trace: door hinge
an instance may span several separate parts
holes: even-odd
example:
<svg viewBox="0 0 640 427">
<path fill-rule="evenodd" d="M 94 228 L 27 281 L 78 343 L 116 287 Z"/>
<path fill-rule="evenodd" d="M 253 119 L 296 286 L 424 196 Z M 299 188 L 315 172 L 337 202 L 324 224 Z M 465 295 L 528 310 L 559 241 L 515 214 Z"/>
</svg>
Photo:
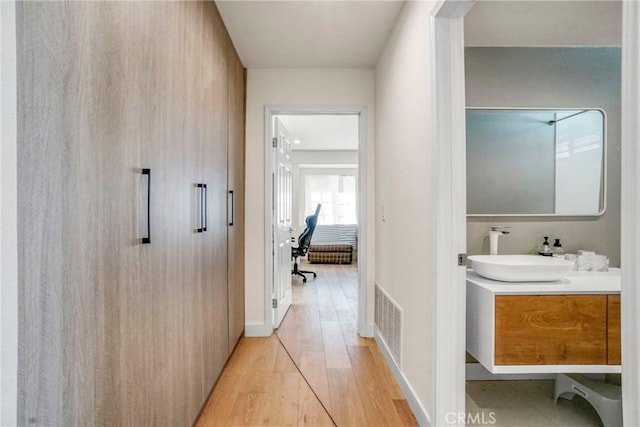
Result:
<svg viewBox="0 0 640 427">
<path fill-rule="evenodd" d="M 278 146 L 278 139 L 279 138 L 276 137 L 272 138 L 272 144 L 273 148 L 277 148 Z"/>
<path fill-rule="evenodd" d="M 278 303 L 277 299 L 272 299 L 272 308 L 276 309 L 278 307 Z"/>
<path fill-rule="evenodd" d="M 467 264 L 467 254 L 465 253 L 460 253 L 462 254 L 458 254 L 458 266 L 466 266 Z"/>
</svg>

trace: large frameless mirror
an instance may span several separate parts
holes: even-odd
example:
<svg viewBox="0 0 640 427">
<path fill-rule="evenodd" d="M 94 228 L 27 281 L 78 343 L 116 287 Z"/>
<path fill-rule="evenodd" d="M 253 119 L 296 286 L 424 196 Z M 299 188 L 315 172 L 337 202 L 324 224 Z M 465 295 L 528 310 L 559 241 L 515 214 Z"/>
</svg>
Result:
<svg viewBox="0 0 640 427">
<path fill-rule="evenodd" d="M 605 167 L 606 163 L 605 112 L 599 109 L 467 109 L 466 118 L 467 160 L 467 213 L 471 216 L 596 216 L 604 213 L 606 201 Z"/>
</svg>

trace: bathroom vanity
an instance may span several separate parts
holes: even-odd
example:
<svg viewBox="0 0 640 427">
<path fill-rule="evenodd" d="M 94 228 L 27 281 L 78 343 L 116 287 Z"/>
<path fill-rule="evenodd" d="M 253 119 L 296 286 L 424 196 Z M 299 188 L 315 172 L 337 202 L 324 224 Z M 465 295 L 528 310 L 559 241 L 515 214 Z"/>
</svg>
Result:
<svg viewBox="0 0 640 427">
<path fill-rule="evenodd" d="M 491 280 L 480 276 L 470 269 L 467 273 L 467 351 L 493 374 L 534 373 L 620 373 L 620 269 L 612 268 L 607 272 L 571 272 L 563 279 L 551 282 L 526 282 L 514 283 Z"/>
</svg>

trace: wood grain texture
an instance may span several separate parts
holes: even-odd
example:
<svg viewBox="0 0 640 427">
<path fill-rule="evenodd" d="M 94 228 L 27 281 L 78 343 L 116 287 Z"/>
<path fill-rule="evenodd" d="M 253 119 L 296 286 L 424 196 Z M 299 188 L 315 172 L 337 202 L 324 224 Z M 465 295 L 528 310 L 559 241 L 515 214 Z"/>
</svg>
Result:
<svg viewBox="0 0 640 427">
<path fill-rule="evenodd" d="M 398 399 L 393 401 L 397 413 L 401 420 L 403 425 L 408 426 L 417 426 L 419 425 L 416 419 L 411 410 L 407 401 L 403 399 Z"/>
<path fill-rule="evenodd" d="M 606 315 L 607 303 L 605 295 L 544 295 L 522 296 L 501 295 L 496 297 L 495 365 L 592 364 L 606 364 Z"/>
<path fill-rule="evenodd" d="M 339 426 L 363 426 L 376 425 L 385 426 L 418 425 L 375 340 L 352 337 L 356 332 L 340 326 L 356 320 L 356 300 L 349 297 L 357 287 L 356 266 L 313 265 L 308 267 L 318 271 L 318 278 L 304 284 L 294 281 L 291 307 L 278 330 L 278 337 L 260 338 L 241 338 L 197 423 L 198 427 L 211 426 L 230 426 L 283 425 L 314 426 L 333 425 L 324 405 Z M 328 313 L 333 312 L 338 320 L 321 322 L 320 309 Z M 341 362 L 344 368 L 332 368 L 337 357 L 341 360 L 345 353 L 349 363 Z M 330 352 L 339 356 L 326 358 L 323 336 L 331 348 Z M 344 312 L 339 317 L 336 313 L 345 308 L 345 298 L 352 314 L 350 318 Z M 297 364 L 304 379 L 300 376 L 292 361 Z"/>
<path fill-rule="evenodd" d="M 348 351 L 352 362 L 354 374 L 357 383 L 365 413 L 368 418 L 367 425 L 371 426 L 376 425 L 382 426 L 395 425 L 403 425 L 404 421 L 396 410 L 396 400 L 389 398 L 389 393 L 385 388 L 380 387 L 384 382 L 383 370 L 379 370 L 372 354 L 369 346 L 349 346 Z"/>
<path fill-rule="evenodd" d="M 204 234 L 212 233 L 208 236 L 203 268 L 209 270 L 209 279 L 205 285 L 211 287 L 212 299 L 204 308 L 211 316 L 205 324 L 212 328 L 207 335 L 214 339 L 212 364 L 207 364 L 208 359 L 205 355 L 205 377 L 210 376 L 206 382 L 210 390 L 221 372 L 232 348 L 229 344 L 228 273 L 227 245 L 228 231 L 226 214 L 227 192 L 228 137 L 229 59 L 230 41 L 222 20 L 214 4 L 210 2 L 206 4 L 209 10 L 206 28 L 213 30 L 213 44 L 208 53 L 213 59 L 209 65 L 212 71 L 212 78 L 210 84 L 212 99 L 212 135 L 204 140 L 208 153 L 209 163 L 205 169 L 205 177 L 209 190 L 209 221 L 213 227 Z"/>
<path fill-rule="evenodd" d="M 190 425 L 195 419 L 229 354 L 226 215 L 228 127 L 244 126 L 244 109 L 229 114 L 230 73 L 244 84 L 242 65 L 228 66 L 232 45 L 213 2 L 17 2 L 19 145 L 19 420 L 21 425 Z M 194 234 L 196 206 L 194 183 L 208 183 L 209 232 Z M 152 169 L 151 225 L 152 245 L 140 245 L 145 191 L 142 168 Z"/>
<path fill-rule="evenodd" d="M 21 139 L 17 147 L 19 164 L 27 160 L 41 171 L 38 176 L 25 176 L 25 172 L 18 166 L 18 199 L 19 277 L 21 281 L 40 283 L 41 277 L 57 285 L 45 287 L 39 286 L 19 287 L 19 341 L 18 356 L 21 363 L 18 381 L 24 385 L 18 389 L 18 415 L 22 423 L 26 422 L 25 412 L 33 420 L 43 419 L 48 416 L 62 419 L 62 398 L 55 393 L 62 387 L 64 379 L 62 371 L 54 366 L 62 366 L 61 318 L 62 288 L 59 284 L 65 275 L 61 270 L 62 227 L 45 227 L 42 206 L 46 205 L 49 210 L 48 220 L 60 225 L 64 221 L 61 197 L 49 199 L 46 185 L 59 186 L 67 166 L 60 150 L 53 151 L 48 159 L 42 151 L 55 148 L 58 129 L 46 129 L 51 137 L 38 140 L 34 137 Z M 35 69 L 31 77 L 34 89 L 18 75 L 18 97 L 31 96 L 34 115 L 53 118 L 56 122 L 62 121 L 62 113 L 36 93 L 51 84 L 52 104 L 60 103 L 63 97 L 60 80 Z M 28 67 L 36 61 L 35 55 L 28 55 L 30 47 L 42 42 L 36 34 L 33 41 L 18 31 L 17 38 L 18 66 L 24 64 Z M 59 38 L 63 30 L 59 25 L 44 26 L 43 17 L 39 10 L 33 10 L 34 20 L 43 26 L 41 37 Z M 38 119 L 26 114 L 18 105 L 18 138 L 25 129 L 40 124 Z M 30 8 L 19 2 L 16 6 L 17 28 L 24 26 L 24 10 Z M 25 247 L 23 240 L 40 240 L 39 246 Z M 61 9 L 52 10 L 53 17 L 64 15 Z M 52 56 L 60 54 L 60 48 L 52 45 Z M 53 385 L 48 387 L 39 387 L 39 380 Z M 50 360 L 48 365 L 39 364 L 40 359 Z M 23 206 L 33 207 L 28 212 L 24 212 Z M 48 65 L 53 61 L 49 58 L 44 58 Z M 45 149 L 37 150 L 37 142 Z"/>
<path fill-rule="evenodd" d="M 228 227 L 228 271 L 229 325 L 229 345 L 231 350 L 235 346 L 243 332 L 245 323 L 244 248 L 244 214 L 245 130 L 245 69 L 235 49 L 229 49 L 229 88 L 228 153 L 228 190 L 233 192 L 233 218 L 227 219 L 234 224 Z"/>
<path fill-rule="evenodd" d="M 617 365 L 621 365 L 621 320 L 620 295 L 607 295 L 607 364 Z"/>
</svg>

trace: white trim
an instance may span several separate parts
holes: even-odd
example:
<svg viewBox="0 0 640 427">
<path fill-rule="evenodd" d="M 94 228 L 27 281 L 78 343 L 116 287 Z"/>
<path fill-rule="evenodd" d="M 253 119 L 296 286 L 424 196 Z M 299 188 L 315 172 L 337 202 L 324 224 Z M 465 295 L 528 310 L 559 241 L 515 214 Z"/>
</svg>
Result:
<svg viewBox="0 0 640 427">
<path fill-rule="evenodd" d="M 262 323 L 256 324 L 252 323 L 250 324 L 246 324 L 244 334 L 245 337 L 269 337 L 272 333 L 273 329 L 266 325 L 267 324 Z M 269 309 L 271 313 L 271 305 Z"/>
<path fill-rule="evenodd" d="M 434 295 L 431 305 L 434 309 L 433 330 L 435 355 L 431 370 L 434 376 L 432 394 L 433 398 L 432 419 L 434 425 L 450 425 L 446 414 L 465 412 L 465 399 L 466 267 L 457 265 L 457 254 L 466 252 L 466 176 L 465 105 L 464 32 L 463 17 L 473 5 L 473 0 L 447 0 L 439 2 L 432 13 L 432 82 L 434 121 L 434 143 L 433 170 L 435 183 L 433 204 L 435 208 L 434 231 L 435 262 Z"/>
<path fill-rule="evenodd" d="M 273 126 L 272 114 L 268 106 L 266 107 L 264 118 L 264 187 L 264 241 L 263 239 L 265 257 L 264 264 L 264 315 L 263 322 L 265 334 L 268 330 L 268 334 L 259 336 L 271 336 L 273 329 L 273 310 L 272 306 L 273 292 L 273 261 L 274 263 L 272 236 L 273 228 L 272 224 L 273 220 L 272 211 L 273 183 L 272 176 L 274 168 L 272 150 Z M 250 325 L 246 325 L 245 332 L 250 328 Z"/>
<path fill-rule="evenodd" d="M 368 195 L 369 183 L 367 178 L 368 168 L 368 164 L 367 160 L 369 151 L 367 130 L 368 122 L 367 110 L 364 106 L 359 108 L 358 112 L 360 116 L 359 124 L 358 179 L 358 204 L 359 208 L 358 217 L 358 317 L 358 332 L 361 337 L 372 337 L 373 335 L 369 330 L 367 321 L 368 293 L 368 277 L 367 272 L 369 255 L 373 260 L 374 254 L 367 253 L 368 243 L 368 221 L 367 221 L 369 209 L 367 193 Z"/>
<path fill-rule="evenodd" d="M 623 1 L 621 108 L 621 156 L 622 160 L 621 199 L 621 263 L 622 269 L 621 312 L 622 360 L 623 378 L 622 383 L 623 409 L 623 425 L 634 426 L 640 425 L 640 408 L 637 404 L 640 400 L 640 315 L 637 309 L 640 304 L 640 290 L 638 286 L 640 275 L 638 260 L 640 256 L 640 193 L 640 126 L 638 122 L 640 115 L 640 83 L 637 78 L 640 73 L 640 3 L 633 1 Z"/>
<path fill-rule="evenodd" d="M 368 256 L 374 254 L 367 254 L 367 216 L 369 209 L 367 202 L 367 193 L 368 189 L 367 172 L 368 139 L 367 134 L 367 107 L 362 105 L 348 106 L 300 106 L 292 105 L 288 106 L 268 105 L 265 108 L 264 122 L 265 164 L 264 219 L 265 233 L 264 237 L 265 259 L 264 277 L 265 281 L 264 316 L 264 325 L 273 325 L 271 302 L 272 296 L 273 280 L 271 272 L 273 261 L 273 257 L 271 245 L 271 218 L 272 189 L 271 174 L 273 169 L 272 160 L 270 154 L 273 116 L 285 114 L 359 114 L 358 186 L 359 196 L 358 232 L 358 332 L 361 337 L 372 337 L 372 332 L 367 322 L 368 290 L 367 263 Z M 272 333 L 270 329 L 268 335 Z"/>
<path fill-rule="evenodd" d="M 0 1 L 0 84 L 1 113 L 0 166 L 0 238 L 0 410 L 0 425 L 17 425 L 18 327 L 18 261 L 17 256 L 18 248 L 17 225 L 17 79 L 16 73 L 17 61 L 15 0 Z"/>
<path fill-rule="evenodd" d="M 383 340 L 376 329 L 374 335 L 375 340 L 394 376 L 403 393 L 404 396 L 420 426 L 427 426 L 431 425 L 430 419 L 426 410 L 422 405 L 415 392 L 402 372 L 401 372 L 392 356 L 384 340 Z"/>
<path fill-rule="evenodd" d="M 375 329 L 375 324 L 371 323 L 368 323 L 366 327 L 366 334 L 364 335 L 361 334 L 361 336 L 366 337 L 374 337 L 375 332 L 376 328 Z"/>
</svg>

